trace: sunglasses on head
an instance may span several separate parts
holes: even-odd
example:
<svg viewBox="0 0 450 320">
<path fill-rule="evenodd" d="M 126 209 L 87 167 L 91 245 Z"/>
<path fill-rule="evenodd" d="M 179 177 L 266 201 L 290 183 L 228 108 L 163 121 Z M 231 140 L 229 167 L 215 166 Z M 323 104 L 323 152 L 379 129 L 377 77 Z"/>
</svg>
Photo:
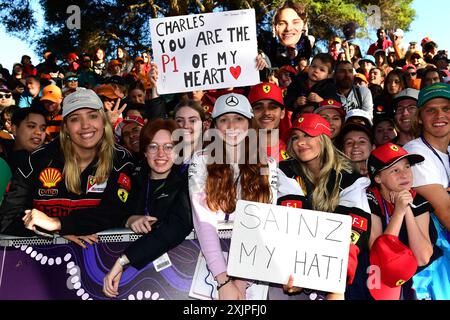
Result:
<svg viewBox="0 0 450 320">
<path fill-rule="evenodd" d="M 12 96 L 12 94 L 11 93 L 7 93 L 3 94 L 0 93 L 0 99 L 6 98 L 7 99 L 11 98 Z"/>
</svg>

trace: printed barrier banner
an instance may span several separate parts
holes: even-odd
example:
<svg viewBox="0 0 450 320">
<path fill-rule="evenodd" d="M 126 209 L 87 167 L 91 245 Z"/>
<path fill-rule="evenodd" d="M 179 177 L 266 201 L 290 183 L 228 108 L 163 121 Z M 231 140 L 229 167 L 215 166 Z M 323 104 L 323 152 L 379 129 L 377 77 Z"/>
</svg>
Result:
<svg viewBox="0 0 450 320">
<path fill-rule="evenodd" d="M 257 47 L 255 14 L 254 9 L 231 11 L 150 19 L 150 25 L 154 62 L 158 65 L 159 74 L 157 87 L 159 94 L 164 94 L 202 90 L 218 89 L 253 85 L 260 82 L 259 72 L 256 68 Z"/>
<path fill-rule="evenodd" d="M 102 293 L 103 278 L 123 251 L 137 236 L 126 232 L 110 234 L 106 232 L 99 236 L 101 242 L 84 249 L 61 238 L 56 241 L 51 241 L 44 238 L 19 238 L 6 241 L 0 236 L 0 300 L 104 300 L 109 299 Z M 177 247 L 168 252 L 171 265 L 157 272 L 153 263 L 138 271 L 132 267 L 125 268 L 119 287 L 119 300 L 192 300 L 189 294 L 191 287 L 207 287 L 212 289 L 208 295 L 213 295 L 215 288 L 212 283 L 193 283 L 194 276 L 200 253 L 200 248 L 195 236 L 190 236 Z M 272 285 L 264 295 L 267 299 L 276 300 L 304 299 L 304 297 L 290 297 L 283 293 L 282 286 Z M 222 246 L 226 251 L 229 247 L 229 239 L 222 239 Z M 206 277 L 199 281 L 208 281 Z"/>
</svg>

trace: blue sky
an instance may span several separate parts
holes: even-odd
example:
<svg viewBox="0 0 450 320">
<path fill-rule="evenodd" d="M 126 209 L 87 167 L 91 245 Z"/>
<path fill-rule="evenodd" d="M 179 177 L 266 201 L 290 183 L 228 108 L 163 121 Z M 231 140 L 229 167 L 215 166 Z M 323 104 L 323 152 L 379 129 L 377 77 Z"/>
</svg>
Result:
<svg viewBox="0 0 450 320">
<path fill-rule="evenodd" d="M 410 27 L 410 31 L 406 33 L 405 37 L 406 43 L 412 41 L 416 41 L 420 43 L 421 39 L 427 36 L 431 37 L 435 42 L 439 44 L 439 49 L 445 49 L 450 50 L 450 37 L 445 26 L 448 21 L 448 12 L 450 12 L 450 2 L 441 0 L 415 0 L 413 3 L 413 8 L 416 9 L 416 18 Z M 2 44 L 2 48 L 0 51 L 0 63 L 11 71 L 13 63 L 20 61 L 21 55 L 26 54 L 30 55 L 34 64 L 38 64 L 41 59 L 36 55 L 31 47 L 24 42 L 5 33 L 4 29 L 0 27 L 0 40 Z M 371 35 L 371 39 L 375 39 L 376 35 Z"/>
</svg>

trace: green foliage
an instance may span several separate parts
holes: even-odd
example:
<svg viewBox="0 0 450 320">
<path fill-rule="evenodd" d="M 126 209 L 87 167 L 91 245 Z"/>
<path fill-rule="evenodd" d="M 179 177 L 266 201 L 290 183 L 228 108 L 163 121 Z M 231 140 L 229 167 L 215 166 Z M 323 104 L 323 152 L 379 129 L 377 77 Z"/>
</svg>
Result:
<svg viewBox="0 0 450 320">
<path fill-rule="evenodd" d="M 149 19 L 156 17 L 182 15 L 193 13 L 211 12 L 215 10 L 230 10 L 254 8 L 256 13 L 259 34 L 270 38 L 271 28 L 271 19 L 275 9 L 283 4 L 283 0 L 270 1 L 266 0 L 138 0 L 72 0 L 69 4 L 65 1 L 55 0 L 12 0 L 0 4 L 0 21 L 9 33 L 35 44 L 41 53 L 50 48 L 57 54 L 65 54 L 77 48 L 79 52 L 86 52 L 98 47 L 108 48 L 113 51 L 118 45 L 123 45 L 133 54 L 151 47 L 149 35 Z M 362 30 L 361 35 L 367 35 L 367 6 L 378 5 L 381 9 L 383 25 L 388 28 L 401 28 L 407 31 L 416 14 L 411 7 L 412 0 L 298 0 L 307 6 L 309 15 L 309 32 L 319 40 L 329 39 L 333 35 L 342 36 L 342 26 L 351 21 L 356 22 Z M 65 24 L 70 15 L 66 12 L 69 5 L 77 5 L 81 10 L 81 30 L 69 30 Z M 32 4 L 41 6 L 44 13 L 44 27 L 37 30 L 37 23 Z M 38 38 L 31 37 L 32 34 L 39 34 Z"/>
</svg>

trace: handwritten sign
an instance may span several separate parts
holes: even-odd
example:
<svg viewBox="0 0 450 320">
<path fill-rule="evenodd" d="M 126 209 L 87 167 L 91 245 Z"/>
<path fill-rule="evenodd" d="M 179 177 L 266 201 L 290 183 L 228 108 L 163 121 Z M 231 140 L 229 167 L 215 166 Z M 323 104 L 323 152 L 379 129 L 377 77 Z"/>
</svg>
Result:
<svg viewBox="0 0 450 320">
<path fill-rule="evenodd" d="M 232 11 L 151 19 L 150 26 L 154 60 L 159 69 L 158 88 L 158 94 L 164 94 L 200 90 L 217 89 L 253 85 L 260 82 L 259 73 L 256 67 L 257 47 L 255 17 L 254 9 Z"/>
<path fill-rule="evenodd" d="M 348 216 L 338 214 L 321 212 L 243 201 L 238 201 L 237 205 L 227 271 L 229 275 L 244 278 L 282 284 L 287 284 L 289 275 L 294 275 L 294 286 L 330 292 L 341 293 L 345 292 L 352 219 Z"/>
</svg>

